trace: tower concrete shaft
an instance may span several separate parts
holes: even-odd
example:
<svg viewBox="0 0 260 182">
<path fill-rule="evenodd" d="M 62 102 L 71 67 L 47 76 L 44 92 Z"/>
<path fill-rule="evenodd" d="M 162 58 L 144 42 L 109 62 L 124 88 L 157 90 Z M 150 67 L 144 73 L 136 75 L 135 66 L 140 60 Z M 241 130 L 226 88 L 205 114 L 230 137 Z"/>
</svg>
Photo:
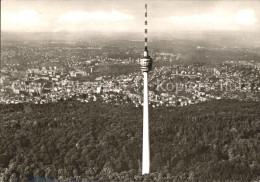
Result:
<svg viewBox="0 0 260 182">
<path fill-rule="evenodd" d="M 149 136 L 149 110 L 148 106 L 149 102 L 148 89 L 148 72 L 143 72 L 144 80 L 144 85 L 143 93 L 144 91 L 143 100 L 143 145 L 142 162 L 142 174 L 148 174 L 150 171 L 150 153 Z"/>
</svg>

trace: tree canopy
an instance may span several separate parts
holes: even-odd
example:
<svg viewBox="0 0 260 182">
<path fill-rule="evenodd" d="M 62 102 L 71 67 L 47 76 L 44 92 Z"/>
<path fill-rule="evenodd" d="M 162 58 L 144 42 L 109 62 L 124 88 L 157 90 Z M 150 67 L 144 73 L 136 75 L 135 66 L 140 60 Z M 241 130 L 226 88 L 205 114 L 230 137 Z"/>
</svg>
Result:
<svg viewBox="0 0 260 182">
<path fill-rule="evenodd" d="M 260 180 L 260 106 L 258 102 L 229 100 L 216 100 L 183 107 L 166 107 L 150 108 L 151 174 L 142 176 L 141 172 L 142 150 L 142 107 L 137 108 L 131 104 L 117 105 L 105 104 L 100 101 L 85 103 L 74 101 L 65 101 L 40 105 L 19 104 L 15 105 L 0 105 L 0 181 L 30 181 L 51 180 L 70 181 L 74 180 L 81 181 L 200 181 L 225 181 L 229 180 L 242 181 Z"/>
</svg>

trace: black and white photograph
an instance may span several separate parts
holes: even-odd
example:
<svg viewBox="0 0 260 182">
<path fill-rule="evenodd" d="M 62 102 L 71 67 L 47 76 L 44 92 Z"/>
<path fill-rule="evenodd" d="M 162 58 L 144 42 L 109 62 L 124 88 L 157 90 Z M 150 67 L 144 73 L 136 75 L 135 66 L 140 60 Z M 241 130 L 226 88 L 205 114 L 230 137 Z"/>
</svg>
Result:
<svg viewBox="0 0 260 182">
<path fill-rule="evenodd" d="M 260 182 L 260 0 L 77 0 L 1 0 L 1 18 L 0 101 L 0 182 Z"/>
</svg>

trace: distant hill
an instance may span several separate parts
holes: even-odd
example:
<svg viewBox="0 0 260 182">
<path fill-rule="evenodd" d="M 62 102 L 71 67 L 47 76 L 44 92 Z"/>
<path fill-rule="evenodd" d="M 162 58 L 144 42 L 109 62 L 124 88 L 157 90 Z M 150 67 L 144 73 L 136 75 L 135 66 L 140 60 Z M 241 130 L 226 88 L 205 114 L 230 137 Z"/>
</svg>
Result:
<svg viewBox="0 0 260 182">
<path fill-rule="evenodd" d="M 39 179 L 43 180 L 58 179 L 62 180 L 97 181 L 188 181 L 252 181 L 260 179 L 260 113 L 260 107 L 259 102 L 250 102 L 230 100 L 217 100 L 184 107 L 167 107 L 151 108 L 150 118 L 151 166 L 152 174 L 144 176 L 140 175 L 142 134 L 142 108 L 137 108 L 130 104 L 116 106 L 99 102 L 81 103 L 74 101 L 70 101 L 40 105 L 21 104 L 17 105 L 0 105 L 0 181 L 26 181 Z"/>
<path fill-rule="evenodd" d="M 159 32 L 153 32 L 149 34 L 150 40 L 152 42 L 163 40 L 173 40 L 176 42 L 182 41 L 187 42 L 191 41 L 196 42 L 202 44 L 212 44 L 217 45 L 221 47 L 223 46 L 232 47 L 236 46 L 241 47 L 249 47 L 260 46 L 260 35 L 258 31 L 172 31 L 171 33 Z M 105 33 L 89 31 L 77 32 L 62 31 L 56 32 L 15 32 L 1 31 L 1 41 L 12 41 L 23 40 L 30 41 L 35 40 L 39 41 L 40 40 L 65 41 L 84 41 L 89 40 L 101 42 L 109 40 L 109 41 L 122 40 L 130 40 L 143 42 L 143 33 L 141 32 L 124 33 L 124 32 L 119 33 L 111 32 L 107 32 Z"/>
</svg>

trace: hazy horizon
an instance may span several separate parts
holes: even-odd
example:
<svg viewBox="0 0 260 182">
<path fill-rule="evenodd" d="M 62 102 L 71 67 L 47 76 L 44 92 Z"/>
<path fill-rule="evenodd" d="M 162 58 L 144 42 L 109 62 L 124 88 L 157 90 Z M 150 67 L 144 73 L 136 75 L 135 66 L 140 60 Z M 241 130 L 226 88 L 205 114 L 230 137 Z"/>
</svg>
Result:
<svg viewBox="0 0 260 182">
<path fill-rule="evenodd" d="M 40 0 L 34 1 L 29 0 L 25 1 L 11 0 L 1 0 L 2 8 L 2 14 L 1 19 L 3 32 L 94 32 L 105 33 L 109 32 L 118 33 L 136 33 L 143 32 L 144 12 L 144 4 L 148 3 L 148 16 L 149 34 L 161 34 L 175 32 L 238 32 L 249 32 L 260 33 L 260 1 L 168 1 L 164 1 L 160 0 L 156 1 L 119 1 L 115 0 L 105 1 L 100 1 L 96 2 L 92 0 L 80 1 L 81 0 L 71 1 L 63 1 L 59 0 L 49 1 Z"/>
</svg>

